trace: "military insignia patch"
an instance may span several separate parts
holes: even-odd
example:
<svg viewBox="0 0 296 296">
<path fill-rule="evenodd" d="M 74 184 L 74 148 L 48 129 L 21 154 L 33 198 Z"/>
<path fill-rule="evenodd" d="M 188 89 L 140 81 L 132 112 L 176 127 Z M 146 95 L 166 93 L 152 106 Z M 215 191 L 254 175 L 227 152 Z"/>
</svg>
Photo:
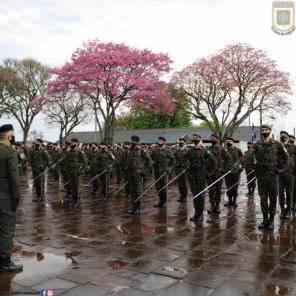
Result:
<svg viewBox="0 0 296 296">
<path fill-rule="evenodd" d="M 295 3 L 292 1 L 275 1 L 272 5 L 272 30 L 276 33 L 281 35 L 285 35 L 290 34 L 295 30 Z"/>
</svg>

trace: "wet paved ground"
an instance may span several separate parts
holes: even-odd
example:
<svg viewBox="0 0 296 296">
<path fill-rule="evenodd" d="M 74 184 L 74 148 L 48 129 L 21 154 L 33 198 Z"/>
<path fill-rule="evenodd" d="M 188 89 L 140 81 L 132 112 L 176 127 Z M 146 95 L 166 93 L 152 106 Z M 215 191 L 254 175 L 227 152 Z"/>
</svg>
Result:
<svg viewBox="0 0 296 296">
<path fill-rule="evenodd" d="M 105 202 L 91 196 L 91 186 L 83 187 L 82 207 L 73 211 L 63 199 L 57 184 L 49 177 L 46 202 L 39 204 L 32 204 L 32 185 L 25 175 L 22 181 L 23 198 L 18 213 L 14 253 L 15 261 L 24 264 L 24 271 L 19 274 L 0 274 L 0 291 L 30 291 L 45 288 L 54 289 L 54 295 L 119 295 L 123 296 L 164 295 L 209 295 L 213 296 L 222 295 L 296 295 L 296 218 L 286 221 L 280 221 L 277 216 L 275 232 L 259 231 L 256 226 L 261 222 L 261 217 L 258 195 L 252 203 L 245 196 L 245 186 L 241 184 L 239 205 L 237 209 L 224 208 L 219 217 L 206 215 L 203 224 L 190 222 L 188 218 L 193 213 L 192 202 L 181 204 L 176 202 L 178 195 L 175 185 L 169 188 L 169 205 L 166 211 L 153 208 L 155 193 L 153 188 L 144 198 L 140 217 L 132 217 L 123 212 L 131 205 L 127 200 L 119 195 L 111 197 Z"/>
</svg>

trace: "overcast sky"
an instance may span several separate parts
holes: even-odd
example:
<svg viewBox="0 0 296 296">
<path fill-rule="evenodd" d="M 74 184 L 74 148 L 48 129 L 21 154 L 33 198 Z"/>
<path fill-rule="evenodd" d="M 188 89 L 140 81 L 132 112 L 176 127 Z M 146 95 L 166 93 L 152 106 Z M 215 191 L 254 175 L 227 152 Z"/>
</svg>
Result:
<svg viewBox="0 0 296 296">
<path fill-rule="evenodd" d="M 86 40 L 97 38 L 103 41 L 123 42 L 129 45 L 141 48 L 148 48 L 154 51 L 168 53 L 174 61 L 174 70 L 178 70 L 200 58 L 213 53 L 231 43 L 246 42 L 253 46 L 267 51 L 270 57 L 278 62 L 279 68 L 290 73 L 292 81 L 296 81 L 296 31 L 290 35 L 284 36 L 277 35 L 271 30 L 272 20 L 272 0 L 135 0 L 4 0 L 0 0 L 0 59 L 33 57 L 50 66 L 58 66 L 70 59 L 72 52 Z M 275 123 L 277 130 L 286 129 L 292 133 L 296 123 L 295 112 L 296 104 L 294 95 L 291 99 L 293 103 L 293 110 L 285 116 L 279 116 Z M 42 130 L 48 140 L 57 140 L 58 131 L 43 124 L 43 117 L 39 116 L 31 129 Z M 87 126 L 81 126 L 76 130 L 93 130 L 94 124 Z M 250 120 L 258 125 L 258 118 L 254 115 Z M 0 125 L 8 121 L 0 119 Z M 295 85 L 293 89 L 296 95 Z"/>
</svg>

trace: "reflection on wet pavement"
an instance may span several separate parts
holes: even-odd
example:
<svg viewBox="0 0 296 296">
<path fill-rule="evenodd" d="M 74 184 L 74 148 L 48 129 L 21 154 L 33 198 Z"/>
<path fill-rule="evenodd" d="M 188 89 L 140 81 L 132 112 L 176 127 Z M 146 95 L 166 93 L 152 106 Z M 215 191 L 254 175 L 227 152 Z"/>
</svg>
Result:
<svg viewBox="0 0 296 296">
<path fill-rule="evenodd" d="M 49 176 L 45 203 L 32 204 L 32 188 L 29 184 L 27 176 L 23 176 L 22 185 L 23 200 L 18 210 L 15 244 L 13 250 L 15 261 L 24 265 L 24 272 L 17 274 L 0 274 L 0 291 L 22 291 L 29 289 L 51 288 L 64 295 L 199 295 L 256 295 L 296 295 L 296 219 L 281 221 L 276 217 L 275 232 L 259 231 L 257 226 L 261 221 L 261 216 L 258 195 L 253 202 L 245 196 L 245 187 L 241 185 L 239 205 L 237 209 L 224 208 L 219 216 L 205 214 L 204 224 L 192 223 L 187 218 L 193 214 L 192 200 L 185 204 L 177 203 L 178 193 L 175 185 L 169 188 L 169 201 L 167 210 L 160 210 L 153 208 L 155 193 L 153 189 L 144 197 L 140 216 L 129 216 L 125 211 L 130 205 L 129 201 L 119 195 L 113 196 L 103 201 L 90 194 L 91 186 L 86 187 L 83 193 L 81 208 L 74 210 L 69 207 L 69 201 L 65 199 L 54 181 Z"/>
</svg>

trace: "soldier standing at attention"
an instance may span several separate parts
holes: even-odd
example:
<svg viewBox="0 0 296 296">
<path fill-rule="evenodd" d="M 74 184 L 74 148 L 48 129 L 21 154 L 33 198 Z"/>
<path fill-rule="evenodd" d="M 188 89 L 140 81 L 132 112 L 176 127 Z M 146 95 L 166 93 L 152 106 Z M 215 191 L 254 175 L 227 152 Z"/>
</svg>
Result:
<svg viewBox="0 0 296 296">
<path fill-rule="evenodd" d="M 227 152 L 225 148 L 221 147 L 220 140 L 218 136 L 212 133 L 211 137 L 211 141 L 212 145 L 208 147 L 209 152 L 210 151 L 217 161 L 217 168 L 212 175 L 208 177 L 208 184 L 212 184 L 214 182 L 218 179 L 230 169 L 231 157 L 229 153 Z M 222 179 L 209 188 L 209 197 L 211 208 L 208 212 L 210 214 L 220 214 L 220 207 L 222 192 L 221 194 L 222 188 L 223 179 Z"/>
<path fill-rule="evenodd" d="M 114 162 L 115 158 L 111 151 L 112 150 L 107 150 L 107 148 L 106 143 L 101 142 L 99 146 L 100 148 L 101 149 L 97 152 L 96 159 L 96 164 L 95 162 L 96 168 L 96 174 L 104 173 L 99 177 L 100 198 L 101 197 L 102 199 L 106 199 L 108 194 L 109 188 L 109 179 L 111 171 L 113 160 Z"/>
<path fill-rule="evenodd" d="M 254 198 L 254 195 L 256 187 L 256 181 L 255 176 L 256 178 L 255 167 L 255 160 L 253 152 L 253 146 L 254 146 L 253 142 L 248 142 L 247 145 L 248 150 L 244 152 L 243 163 L 244 166 L 247 179 L 248 187 L 248 192 L 247 196 Z"/>
<path fill-rule="evenodd" d="M 287 169 L 288 163 L 288 156 L 281 144 L 272 139 L 270 135 L 271 131 L 270 127 L 266 125 L 262 125 L 261 132 L 262 140 L 254 144 L 254 154 L 256 165 L 255 164 L 259 196 L 261 200 L 261 209 L 263 216 L 263 221 L 258 228 L 272 230 L 274 229 L 274 218 L 276 213 L 276 209 L 278 190 L 278 174 Z"/>
<path fill-rule="evenodd" d="M 150 161 L 149 154 L 144 150 L 139 147 L 140 138 L 135 135 L 131 137 L 130 149 L 126 155 L 128 177 L 131 195 L 132 206 L 127 212 L 130 214 L 136 215 L 140 213 L 141 199 L 140 197 L 142 193 L 143 180 L 144 172 L 144 167 L 145 161 Z"/>
<path fill-rule="evenodd" d="M 69 148 L 71 144 L 70 142 L 65 142 L 67 143 L 63 144 L 60 154 L 59 166 L 64 186 L 64 190 L 62 191 L 66 191 L 66 198 L 70 198 L 71 196 L 70 188 L 69 185 L 69 181 L 68 177 L 67 170 L 66 156 L 69 150 Z"/>
<path fill-rule="evenodd" d="M 185 170 L 182 175 L 179 176 L 177 180 L 180 196 L 178 200 L 177 201 L 181 203 L 187 202 L 187 196 L 188 192 L 187 185 L 187 180 L 188 160 L 187 158 L 188 150 L 185 144 L 185 140 L 181 137 L 178 142 L 178 146 L 176 150 L 174 152 L 174 156 L 176 161 L 175 164 L 175 173 L 177 177 L 180 174 Z"/>
<path fill-rule="evenodd" d="M 279 174 L 279 201 L 281 209 L 280 219 L 286 219 L 290 218 L 291 214 L 292 200 L 293 196 L 294 178 L 295 161 L 296 153 L 295 146 L 288 143 L 289 139 L 289 134 L 284 131 L 280 131 L 280 140 L 283 147 L 286 152 L 289 156 L 289 160 L 287 170 Z"/>
<path fill-rule="evenodd" d="M 155 185 L 156 185 L 156 189 L 158 193 L 158 199 L 159 197 L 158 203 L 154 205 L 154 207 L 161 208 L 166 208 L 167 198 L 167 188 L 163 188 L 168 184 L 168 176 L 172 167 L 173 167 L 175 158 L 171 151 L 165 146 L 166 139 L 163 137 L 159 137 L 158 140 L 157 147 L 153 150 L 151 154 L 151 158 L 153 163 L 154 171 L 154 176 L 155 180 L 158 180 Z M 163 175 L 162 179 L 160 177 Z"/>
<path fill-rule="evenodd" d="M 240 174 L 243 169 L 241 167 L 243 159 L 243 155 L 242 151 L 238 148 L 234 146 L 234 139 L 230 137 L 226 138 L 225 144 L 227 152 L 231 155 L 231 160 L 230 167 L 233 171 L 225 177 L 225 180 L 227 189 L 228 203 L 225 204 L 225 206 L 230 206 L 237 207 L 237 202 L 236 204 L 238 194 L 238 190 L 240 178 Z"/>
<path fill-rule="evenodd" d="M 20 198 L 20 179 L 19 174 L 17 154 L 11 147 L 15 141 L 15 136 L 12 125 L 4 125 L 0 127 L 0 273 L 7 272 L 21 272 L 24 266 L 20 265 L 17 265 L 11 261 L 13 238 L 15 233 L 16 213 L 17 206 Z"/>
<path fill-rule="evenodd" d="M 189 177 L 188 175 L 191 191 L 194 197 L 199 193 L 206 188 L 207 178 L 214 173 L 217 168 L 217 161 L 211 152 L 202 146 L 202 137 L 196 134 L 193 140 L 194 147 L 190 148 L 188 152 L 187 157 L 189 161 Z M 193 200 L 193 203 L 195 211 L 194 215 L 189 219 L 192 221 L 202 222 L 204 218 L 203 217 L 203 213 L 205 205 L 205 193 L 201 194 Z"/>
<path fill-rule="evenodd" d="M 43 140 L 41 139 L 37 139 L 34 146 L 34 149 L 30 151 L 29 158 L 29 162 L 31 166 L 33 175 L 33 181 L 36 193 L 37 196 L 33 198 L 34 203 L 35 202 L 39 202 L 44 200 L 45 182 L 45 173 L 50 164 L 50 157 L 48 153 L 42 148 Z"/>
<path fill-rule="evenodd" d="M 79 190 L 80 186 L 79 185 L 80 177 L 82 170 L 86 167 L 87 163 L 87 160 L 85 155 L 83 151 L 79 149 L 78 144 L 79 146 L 79 142 L 78 139 L 74 138 L 71 141 L 70 150 L 66 153 L 65 160 L 65 164 L 67 169 L 67 173 L 69 185 L 69 189 L 71 193 L 72 199 L 71 207 L 76 208 L 80 207 L 79 194 L 80 194 Z"/>
</svg>

